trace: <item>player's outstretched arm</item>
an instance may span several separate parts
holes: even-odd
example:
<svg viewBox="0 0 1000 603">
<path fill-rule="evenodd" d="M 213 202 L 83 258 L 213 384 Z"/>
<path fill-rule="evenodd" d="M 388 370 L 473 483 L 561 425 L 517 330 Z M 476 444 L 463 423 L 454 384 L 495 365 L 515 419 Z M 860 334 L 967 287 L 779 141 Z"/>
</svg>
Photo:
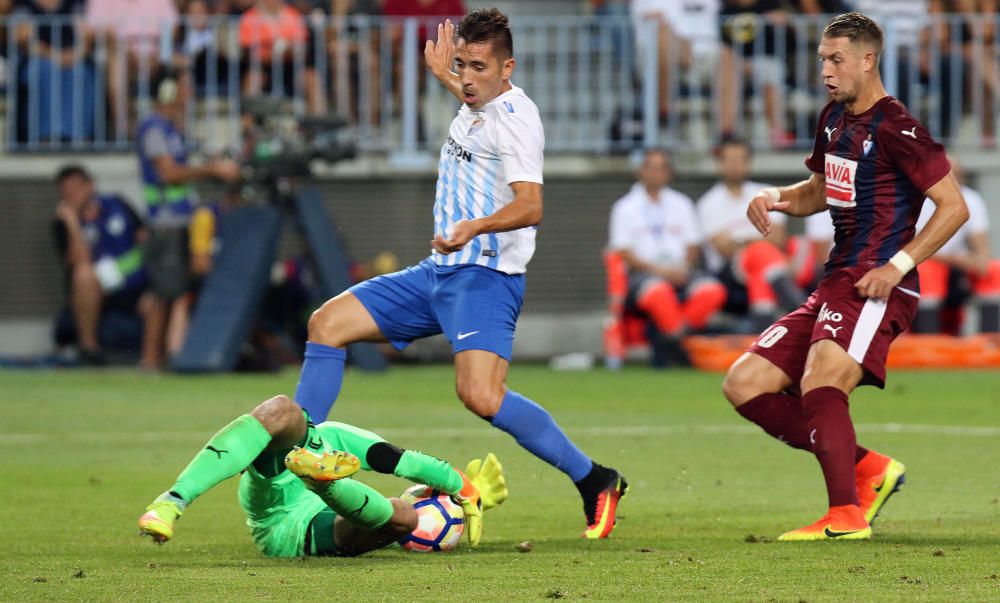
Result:
<svg viewBox="0 0 1000 603">
<path fill-rule="evenodd" d="M 493 214 L 479 219 L 458 222 L 454 226 L 448 240 L 438 234 L 432 242 L 434 249 L 443 254 L 454 253 L 475 237 L 482 234 L 511 231 L 539 224 L 543 216 L 542 184 L 523 181 L 510 183 L 515 196 L 512 201 Z"/>
<path fill-rule="evenodd" d="M 461 81 L 456 73 L 451 70 L 455 55 L 454 25 L 449 18 L 444 23 L 437 26 L 437 41 L 427 40 L 425 44 L 424 55 L 427 66 L 433 75 L 459 100 L 463 100 Z"/>
<path fill-rule="evenodd" d="M 854 285 L 862 297 L 882 299 L 887 299 L 892 290 L 916 265 L 930 257 L 949 239 L 953 236 L 969 217 L 969 212 L 957 181 L 950 171 L 944 178 L 924 193 L 936 204 L 936 208 L 930 220 L 917 236 L 884 265 L 869 271 Z"/>
<path fill-rule="evenodd" d="M 747 210 L 748 218 L 761 234 L 766 237 L 770 235 L 772 230 L 772 224 L 769 217 L 769 212 L 778 211 L 795 216 L 806 216 L 821 212 L 826 209 L 825 186 L 825 176 L 814 172 L 809 179 L 784 187 L 770 187 L 763 190 L 751 200 Z"/>
</svg>

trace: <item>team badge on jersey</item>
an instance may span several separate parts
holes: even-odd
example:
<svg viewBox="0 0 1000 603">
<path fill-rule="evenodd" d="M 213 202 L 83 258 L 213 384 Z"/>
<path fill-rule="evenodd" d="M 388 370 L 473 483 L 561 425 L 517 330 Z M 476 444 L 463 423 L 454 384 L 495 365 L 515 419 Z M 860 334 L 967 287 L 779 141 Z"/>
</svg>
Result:
<svg viewBox="0 0 1000 603">
<path fill-rule="evenodd" d="M 482 114 L 478 114 L 470 125 L 466 136 L 471 136 L 477 131 L 483 127 L 485 123 L 485 118 Z"/>
<path fill-rule="evenodd" d="M 874 145 L 873 135 L 872 135 L 871 131 L 863 142 L 862 147 L 863 145 L 863 154 L 866 158 Z"/>
<path fill-rule="evenodd" d="M 826 193 L 828 205 L 845 208 L 856 207 L 856 202 L 855 176 L 859 162 L 827 153 L 825 159 Z"/>
</svg>

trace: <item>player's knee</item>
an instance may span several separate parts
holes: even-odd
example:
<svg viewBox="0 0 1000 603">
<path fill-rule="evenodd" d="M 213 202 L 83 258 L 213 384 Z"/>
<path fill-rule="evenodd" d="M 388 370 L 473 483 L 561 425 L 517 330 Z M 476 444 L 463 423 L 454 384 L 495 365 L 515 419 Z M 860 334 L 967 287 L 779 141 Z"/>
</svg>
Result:
<svg viewBox="0 0 1000 603">
<path fill-rule="evenodd" d="M 855 364 L 828 362 L 812 362 L 807 364 L 800 383 L 800 389 L 804 394 L 821 387 L 835 387 L 844 391 L 850 391 L 855 387 L 861 376 L 861 369 Z"/>
<path fill-rule="evenodd" d="M 305 420 L 302 414 L 302 409 L 286 395 L 278 395 L 259 404 L 251 413 L 267 430 L 272 438 L 290 431 L 294 431 L 301 427 Z"/>
<path fill-rule="evenodd" d="M 337 331 L 337 320 L 335 308 L 328 302 L 313 312 L 309 318 L 307 327 L 308 331 L 308 340 L 313 342 L 336 347 L 341 347 L 336 341 Z"/>
<path fill-rule="evenodd" d="M 739 406 L 748 401 L 756 395 L 755 392 L 759 388 L 752 373 L 743 366 L 739 364 L 734 364 L 727 373 L 722 384 L 722 391 L 727 400 L 734 406 Z"/>
<path fill-rule="evenodd" d="M 503 395 L 502 387 L 497 387 L 490 383 L 474 380 L 461 381 L 456 385 L 457 394 L 467 409 L 481 417 L 490 417 L 495 416 L 500 406 Z"/>
</svg>

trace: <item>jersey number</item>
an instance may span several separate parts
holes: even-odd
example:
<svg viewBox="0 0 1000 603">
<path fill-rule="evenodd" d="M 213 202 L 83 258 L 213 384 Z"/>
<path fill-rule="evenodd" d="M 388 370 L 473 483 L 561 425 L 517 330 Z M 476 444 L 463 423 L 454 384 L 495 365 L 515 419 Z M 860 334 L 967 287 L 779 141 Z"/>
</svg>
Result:
<svg viewBox="0 0 1000 603">
<path fill-rule="evenodd" d="M 762 334 L 758 341 L 758 346 L 762 348 L 771 348 L 788 332 L 788 328 L 782 325 L 778 325 L 770 328 Z"/>
</svg>

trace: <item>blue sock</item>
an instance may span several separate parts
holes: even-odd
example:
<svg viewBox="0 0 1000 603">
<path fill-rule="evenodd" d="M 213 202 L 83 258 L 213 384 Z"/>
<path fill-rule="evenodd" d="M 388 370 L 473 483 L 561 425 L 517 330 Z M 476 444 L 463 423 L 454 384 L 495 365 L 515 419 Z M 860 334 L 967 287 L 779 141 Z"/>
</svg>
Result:
<svg viewBox="0 0 1000 603">
<path fill-rule="evenodd" d="M 593 463 L 568 437 L 560 428 L 549 413 L 536 403 L 509 389 L 503 399 L 500 409 L 492 420 L 492 425 L 512 435 L 521 446 L 539 458 L 565 473 L 575 482 L 582 480 L 591 470 Z"/>
<path fill-rule="evenodd" d="M 295 394 L 295 401 L 307 412 L 314 423 L 319 423 L 325 420 L 340 391 L 343 377 L 346 355 L 346 350 L 307 341 L 304 362 L 301 369 L 299 382 Z"/>
</svg>

